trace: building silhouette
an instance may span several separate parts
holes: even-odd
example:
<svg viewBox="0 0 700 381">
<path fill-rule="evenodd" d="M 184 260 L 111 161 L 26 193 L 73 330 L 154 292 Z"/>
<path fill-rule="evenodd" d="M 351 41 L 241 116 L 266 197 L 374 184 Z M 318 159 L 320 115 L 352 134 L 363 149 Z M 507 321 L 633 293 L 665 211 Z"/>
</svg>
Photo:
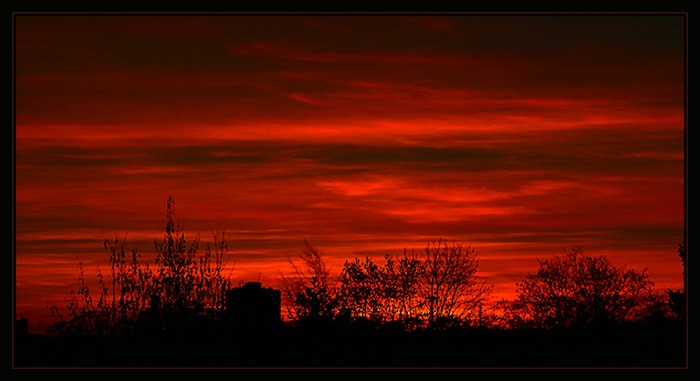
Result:
<svg viewBox="0 0 700 381">
<path fill-rule="evenodd" d="M 243 286 L 234 288 L 226 292 L 226 314 L 229 319 L 236 324 L 249 326 L 254 325 L 272 325 L 281 323 L 281 291 L 270 288 L 262 287 L 261 282 L 246 282 Z"/>
</svg>

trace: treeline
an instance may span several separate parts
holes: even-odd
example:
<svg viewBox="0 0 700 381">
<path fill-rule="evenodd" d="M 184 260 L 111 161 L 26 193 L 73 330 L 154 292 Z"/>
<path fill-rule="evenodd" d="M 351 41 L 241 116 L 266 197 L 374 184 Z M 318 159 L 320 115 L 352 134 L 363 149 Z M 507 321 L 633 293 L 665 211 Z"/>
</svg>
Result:
<svg viewBox="0 0 700 381">
<path fill-rule="evenodd" d="M 397 329 L 403 331 L 482 328 L 497 329 L 599 327 L 661 320 L 680 320 L 685 318 L 685 294 L 679 290 L 666 290 L 666 294 L 657 292 L 645 269 L 641 271 L 615 267 L 604 256 L 590 257 L 577 248 L 561 256 L 540 262 L 536 272 L 527 274 L 517 286 L 515 299 L 491 302 L 493 286 L 478 274 L 479 264 L 477 252 L 470 246 L 439 240 L 428 244 L 422 251 L 406 250 L 398 256 L 385 255 L 382 261 L 367 257 L 346 261 L 339 274 L 331 274 L 325 263 L 323 254 L 306 241 L 298 261 L 292 260 L 292 271 L 281 276 L 280 283 L 288 322 L 296 326 L 336 326 L 359 325 Z M 97 292 L 90 288 L 81 262 L 78 289 L 72 292 L 65 309 L 51 303 L 48 307 L 57 319 L 49 330 L 62 335 L 108 336 L 144 331 L 177 332 L 194 327 L 218 327 L 225 311 L 225 292 L 231 288 L 230 273 L 226 274 L 226 248 L 225 232 L 213 232 L 213 244 L 207 244 L 203 253 L 199 250 L 200 239 L 187 240 L 183 232 L 175 230 L 173 197 L 167 200 L 165 235 L 153 241 L 156 255 L 154 264 L 143 263 L 137 250 L 128 250 L 123 240 L 105 241 L 104 246 L 109 253 L 110 273 L 97 272 Z M 685 245 L 679 245 L 678 253 L 685 266 Z"/>
<path fill-rule="evenodd" d="M 666 290 L 666 295 L 657 292 L 646 271 L 616 267 L 604 256 L 593 257 L 585 255 L 581 249 L 574 249 L 561 256 L 539 262 L 540 266 L 536 272 L 527 274 L 516 286 L 516 298 L 488 304 L 493 287 L 478 275 L 477 253 L 470 246 L 440 241 L 426 245 L 422 252 L 406 251 L 396 258 L 386 254 L 381 264 L 368 257 L 346 262 L 338 275 L 332 276 L 325 265 L 322 254 L 308 243 L 300 256 L 301 265 L 293 264 L 294 276 L 283 277 L 282 282 L 289 319 L 303 324 L 358 323 L 380 326 L 398 326 L 405 330 L 458 328 L 551 329 L 591 327 L 606 328 L 628 324 L 658 321 L 662 319 L 684 320 L 685 305 L 684 293 L 679 290 Z M 685 255 L 685 246 L 680 244 L 678 251 L 682 259 Z"/>
<path fill-rule="evenodd" d="M 282 277 L 282 289 L 285 296 L 288 316 L 291 320 L 305 324 L 326 323 L 334 321 L 398 325 L 410 330 L 422 327 L 446 327 L 466 324 L 484 326 L 487 318 L 483 313 L 484 304 L 492 289 L 477 273 L 478 263 L 476 251 L 472 247 L 439 241 L 434 244 L 429 244 L 421 254 L 405 250 L 400 258 L 385 255 L 383 263 L 379 264 L 369 257 L 347 261 L 339 275 L 331 276 L 323 261 L 322 254 L 307 242 L 301 257 L 305 271 L 293 263 L 294 275 Z"/>
</svg>

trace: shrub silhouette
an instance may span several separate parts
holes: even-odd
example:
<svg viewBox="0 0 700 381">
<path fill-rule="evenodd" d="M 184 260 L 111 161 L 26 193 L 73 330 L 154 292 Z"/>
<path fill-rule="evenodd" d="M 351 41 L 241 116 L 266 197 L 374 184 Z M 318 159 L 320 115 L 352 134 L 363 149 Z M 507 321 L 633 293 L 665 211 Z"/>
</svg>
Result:
<svg viewBox="0 0 700 381">
<path fill-rule="evenodd" d="M 639 321 L 651 316 L 661 307 L 659 295 L 653 292 L 653 284 L 645 271 L 627 270 L 613 266 L 604 256 L 592 257 L 584 255 L 582 249 L 574 249 L 563 256 L 540 262 L 540 267 L 534 275 L 530 273 L 517 285 L 515 301 L 502 303 L 505 320 L 510 327 L 559 328 L 581 326 L 598 326 Z"/>
<path fill-rule="evenodd" d="M 167 202 L 165 234 L 162 240 L 154 240 L 156 254 L 154 268 L 142 262 L 140 254 L 133 248 L 128 256 L 125 240 L 116 238 L 114 242 L 104 241 L 104 248 L 109 251 L 110 275 L 107 280 L 99 268 L 97 273 L 98 291 L 94 297 L 85 276 L 83 262 L 79 263 L 79 289 L 71 292 L 65 314 L 54 304 L 47 307 L 59 320 L 50 327 L 50 331 L 63 334 L 98 335 L 120 334 L 136 329 L 141 325 L 158 324 L 160 330 L 168 330 L 168 324 L 203 318 L 218 318 L 224 307 L 224 294 L 230 285 L 230 276 L 224 276 L 226 251 L 225 232 L 213 232 L 213 248 L 208 244 L 203 255 L 199 253 L 200 240 L 198 236 L 188 243 L 184 233 L 175 228 L 174 215 L 174 200 L 171 196 Z"/>
</svg>

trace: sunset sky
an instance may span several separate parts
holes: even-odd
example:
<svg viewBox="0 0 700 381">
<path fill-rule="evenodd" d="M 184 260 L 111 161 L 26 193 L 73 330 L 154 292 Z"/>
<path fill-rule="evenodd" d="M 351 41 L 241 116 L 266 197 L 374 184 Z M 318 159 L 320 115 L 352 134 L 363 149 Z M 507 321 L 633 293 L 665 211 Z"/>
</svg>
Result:
<svg viewBox="0 0 700 381">
<path fill-rule="evenodd" d="M 400 252 L 404 248 L 420 250 L 438 238 L 470 245 L 478 251 L 479 273 L 494 285 L 494 298 L 512 298 L 516 282 L 539 267 L 537 260 L 550 258 L 578 245 L 590 256 L 605 255 L 616 265 L 648 271 L 658 290 L 683 287 L 682 268 L 676 249 L 684 238 L 684 56 L 686 32 L 683 15 L 274 15 L 18 15 L 14 17 L 15 99 L 15 203 L 16 317 L 29 317 L 33 332 L 49 323 L 46 303 L 64 304 L 69 290 L 76 289 L 77 265 L 81 259 L 91 280 L 99 267 L 108 270 L 103 240 L 123 236 L 146 257 L 154 254 L 153 240 L 163 236 L 167 198 L 174 196 L 177 218 L 186 235 L 210 241 L 212 228 L 227 231 L 232 282 L 262 280 L 264 286 L 276 287 L 279 274 L 291 270 L 287 259 L 300 253 L 305 239 L 325 253 L 332 272 L 338 273 L 346 259 Z"/>
</svg>

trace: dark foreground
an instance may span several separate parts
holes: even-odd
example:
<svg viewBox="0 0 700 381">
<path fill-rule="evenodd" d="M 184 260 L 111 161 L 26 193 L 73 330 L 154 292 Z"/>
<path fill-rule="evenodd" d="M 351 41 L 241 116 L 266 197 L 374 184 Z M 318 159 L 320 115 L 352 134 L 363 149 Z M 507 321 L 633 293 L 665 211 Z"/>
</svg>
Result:
<svg viewBox="0 0 700 381">
<path fill-rule="evenodd" d="M 15 337 L 14 366 L 18 368 L 80 368 L 84 367 L 181 368 L 290 368 L 446 368 L 683 368 L 687 367 L 685 326 L 679 322 L 664 322 L 663 324 L 625 327 L 555 331 L 531 330 L 460 329 L 438 331 L 420 331 L 408 333 L 387 329 L 380 330 L 363 327 L 323 328 L 319 327 L 293 328 L 286 325 L 271 327 L 240 327 L 214 332 L 144 333 L 118 337 L 62 337 L 35 335 Z"/>
</svg>

